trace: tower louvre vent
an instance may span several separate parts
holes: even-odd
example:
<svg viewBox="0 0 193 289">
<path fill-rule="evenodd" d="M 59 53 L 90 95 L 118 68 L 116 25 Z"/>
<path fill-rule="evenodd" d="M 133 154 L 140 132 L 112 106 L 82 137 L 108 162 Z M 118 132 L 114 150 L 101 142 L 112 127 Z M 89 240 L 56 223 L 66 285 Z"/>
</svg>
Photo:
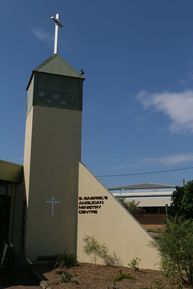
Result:
<svg viewBox="0 0 193 289">
<path fill-rule="evenodd" d="M 28 101 L 28 106 L 34 105 L 35 106 L 45 106 L 77 110 L 82 111 L 82 79 L 78 78 L 58 75 L 50 74 L 49 73 L 35 72 L 34 75 L 34 86 L 33 84 L 34 89 L 29 89 L 28 93 L 33 95 L 28 98 L 34 100 L 29 103 Z M 29 106 L 28 109 L 29 112 Z"/>
</svg>

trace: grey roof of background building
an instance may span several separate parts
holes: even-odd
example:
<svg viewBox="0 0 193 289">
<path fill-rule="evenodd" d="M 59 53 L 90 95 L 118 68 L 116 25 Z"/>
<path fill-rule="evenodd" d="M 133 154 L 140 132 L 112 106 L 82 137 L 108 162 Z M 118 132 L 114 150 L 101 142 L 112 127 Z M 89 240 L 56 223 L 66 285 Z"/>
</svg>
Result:
<svg viewBox="0 0 193 289">
<path fill-rule="evenodd" d="M 110 187 L 109 190 L 133 190 L 148 189 L 146 190 L 151 189 L 162 189 L 173 188 L 177 187 L 173 185 L 159 184 L 147 183 L 143 183 L 141 184 L 137 184 L 122 186 L 114 187 Z"/>
</svg>

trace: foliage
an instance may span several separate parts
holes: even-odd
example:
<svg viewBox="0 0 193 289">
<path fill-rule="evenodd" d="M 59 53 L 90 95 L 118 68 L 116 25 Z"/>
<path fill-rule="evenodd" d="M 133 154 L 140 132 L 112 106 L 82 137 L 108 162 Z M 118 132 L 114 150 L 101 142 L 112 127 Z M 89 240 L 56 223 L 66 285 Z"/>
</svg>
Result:
<svg viewBox="0 0 193 289">
<path fill-rule="evenodd" d="M 113 254 L 110 254 L 108 249 L 105 244 L 100 244 L 94 237 L 90 236 L 86 236 L 84 239 L 85 244 L 84 249 L 85 253 L 88 255 L 94 255 L 94 261 L 96 265 L 97 257 L 98 257 L 102 258 L 106 265 L 120 265 L 120 262 L 115 253 L 113 251 Z"/>
<path fill-rule="evenodd" d="M 193 217 L 193 181 L 189 181 L 181 187 L 176 187 L 176 190 L 173 192 L 170 213 L 173 216 L 181 216 L 184 218 L 188 219 L 192 219 Z"/>
<path fill-rule="evenodd" d="M 65 252 L 63 254 L 59 255 L 56 261 L 56 262 L 55 266 L 58 267 L 62 268 L 66 266 L 67 267 L 72 267 L 78 265 L 78 263 L 75 256 L 73 254 L 69 254 Z"/>
<path fill-rule="evenodd" d="M 181 269 L 179 270 L 178 266 L 176 266 L 170 259 L 162 257 L 161 264 L 162 269 L 165 276 L 170 280 L 172 284 L 176 286 L 176 288 L 180 289 L 183 288 L 183 281 L 184 283 L 183 276 L 183 270 Z"/>
<path fill-rule="evenodd" d="M 181 217 L 177 218 L 173 219 L 167 221 L 166 226 L 165 232 L 161 234 L 159 239 L 156 244 L 160 252 L 161 256 L 161 264 L 162 268 L 165 273 L 165 275 L 174 281 L 178 284 L 178 288 L 182 288 L 182 282 L 188 280 L 193 289 L 193 220 L 185 220 Z"/>
<path fill-rule="evenodd" d="M 161 280 L 157 280 L 153 282 L 152 289 L 164 289 L 165 287 L 165 285 L 163 285 Z"/>
<path fill-rule="evenodd" d="M 136 257 L 137 258 L 133 258 L 128 265 L 128 266 L 134 270 L 135 271 L 139 271 L 139 264 L 141 260 L 140 258 Z"/>
<path fill-rule="evenodd" d="M 114 281 L 113 286 L 111 289 L 119 289 L 119 287 L 117 287 L 117 285 Z M 110 289 L 108 286 L 107 289 Z"/>
<path fill-rule="evenodd" d="M 62 282 L 66 283 L 70 282 L 73 276 L 68 272 L 66 271 L 64 271 L 60 273 L 60 275 Z"/>
<path fill-rule="evenodd" d="M 106 265 L 116 266 L 121 265 L 121 263 L 119 259 L 117 257 L 114 251 L 112 254 L 109 253 L 107 247 L 106 250 L 103 251 L 101 255 L 101 257 L 104 261 Z"/>
<path fill-rule="evenodd" d="M 84 238 L 84 242 L 86 243 L 84 247 L 84 250 L 87 255 L 91 255 L 92 253 L 94 256 L 95 265 L 96 263 L 97 256 L 100 256 L 101 254 L 101 246 L 95 238 L 91 236 L 87 236 Z"/>
<path fill-rule="evenodd" d="M 140 203 L 133 200 L 134 201 L 125 201 L 125 199 L 123 198 L 119 198 L 120 203 L 135 217 L 140 215 L 141 213 L 142 215 L 142 208 L 141 208 L 138 206 L 139 204 Z"/>
<path fill-rule="evenodd" d="M 122 281 L 124 279 L 135 279 L 135 277 L 128 273 L 123 273 L 121 269 L 118 274 L 116 276 L 114 280 L 114 281 L 119 282 L 117 281 Z"/>
<path fill-rule="evenodd" d="M 160 280 L 156 280 L 158 281 L 154 281 L 153 284 L 148 287 L 144 287 L 140 289 L 164 289 L 165 288 L 165 284 L 164 286 Z"/>
</svg>

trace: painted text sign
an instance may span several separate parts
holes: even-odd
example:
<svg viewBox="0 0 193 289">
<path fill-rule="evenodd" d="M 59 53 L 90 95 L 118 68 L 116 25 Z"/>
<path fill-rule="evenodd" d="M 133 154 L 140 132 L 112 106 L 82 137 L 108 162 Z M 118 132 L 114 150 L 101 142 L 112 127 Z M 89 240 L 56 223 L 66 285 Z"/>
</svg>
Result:
<svg viewBox="0 0 193 289">
<path fill-rule="evenodd" d="M 108 201 L 108 196 L 82 196 L 84 197 L 79 197 L 79 202 L 78 206 L 79 210 L 79 214 L 97 214 L 100 209 L 101 209 L 104 204 L 107 199 Z"/>
</svg>

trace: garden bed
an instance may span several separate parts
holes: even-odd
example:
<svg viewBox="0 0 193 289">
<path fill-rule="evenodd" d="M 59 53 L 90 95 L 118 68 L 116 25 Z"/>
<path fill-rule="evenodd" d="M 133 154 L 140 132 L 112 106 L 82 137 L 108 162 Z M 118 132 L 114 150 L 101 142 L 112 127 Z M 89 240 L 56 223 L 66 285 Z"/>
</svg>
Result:
<svg viewBox="0 0 193 289">
<path fill-rule="evenodd" d="M 101 265 L 87 264 L 82 263 L 77 266 L 70 268 L 56 268 L 52 265 L 46 264 L 39 264 L 35 266 L 46 278 L 49 286 L 53 289 L 67 288 L 70 289 L 111 289 L 115 288 L 124 289 L 173 289 L 176 287 L 168 282 L 170 281 L 164 277 L 161 271 L 147 270 L 143 270 L 135 271 L 132 269 L 124 267 L 105 266 Z M 122 279 L 121 276 L 126 277 Z M 69 279 L 68 281 L 64 279 Z"/>
</svg>

